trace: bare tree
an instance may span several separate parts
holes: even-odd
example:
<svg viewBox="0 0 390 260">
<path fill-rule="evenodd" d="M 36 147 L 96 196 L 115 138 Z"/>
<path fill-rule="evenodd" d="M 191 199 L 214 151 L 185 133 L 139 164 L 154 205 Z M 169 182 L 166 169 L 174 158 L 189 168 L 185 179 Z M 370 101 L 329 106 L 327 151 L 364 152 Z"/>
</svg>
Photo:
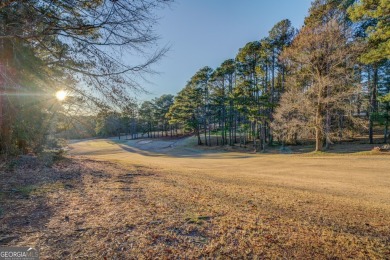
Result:
<svg viewBox="0 0 390 260">
<path fill-rule="evenodd" d="M 333 122 L 334 118 L 341 113 L 343 117 L 349 117 L 352 121 L 356 121 L 352 116 L 352 101 L 355 95 L 359 90 L 358 85 L 355 80 L 354 66 L 358 53 L 356 45 L 350 41 L 348 31 L 334 19 L 325 24 L 314 27 L 304 27 L 293 42 L 292 46 L 284 51 L 282 58 L 291 73 L 287 78 L 287 91 L 282 97 L 281 103 L 275 114 L 275 129 L 286 139 L 293 133 L 304 136 L 314 132 L 316 142 L 315 151 L 321 151 L 325 140 L 328 146 L 332 142 Z M 291 124 L 296 126 L 291 128 Z"/>
</svg>

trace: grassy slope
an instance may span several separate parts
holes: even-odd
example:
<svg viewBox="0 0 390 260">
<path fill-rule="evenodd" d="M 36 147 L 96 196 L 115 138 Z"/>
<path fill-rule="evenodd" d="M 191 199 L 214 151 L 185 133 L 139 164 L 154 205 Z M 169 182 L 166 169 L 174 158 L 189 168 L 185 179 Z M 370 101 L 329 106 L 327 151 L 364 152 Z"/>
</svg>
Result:
<svg viewBox="0 0 390 260">
<path fill-rule="evenodd" d="M 255 155 L 239 153 L 224 153 L 190 150 L 184 145 L 164 153 L 164 149 L 159 149 L 157 154 L 150 150 L 144 151 L 137 147 L 129 147 L 102 140 L 74 143 L 72 153 L 76 157 L 83 156 L 101 161 L 109 161 L 117 164 L 81 160 L 82 167 L 81 176 L 72 189 L 60 189 L 56 192 L 49 192 L 46 196 L 51 213 L 44 227 L 34 233 L 21 235 L 15 243 L 22 245 L 39 243 L 43 253 L 52 252 L 55 247 L 57 256 L 100 256 L 126 258 L 139 258 L 185 256 L 190 258 L 203 256 L 289 258 L 390 258 L 390 188 L 389 156 L 374 155 Z"/>
</svg>

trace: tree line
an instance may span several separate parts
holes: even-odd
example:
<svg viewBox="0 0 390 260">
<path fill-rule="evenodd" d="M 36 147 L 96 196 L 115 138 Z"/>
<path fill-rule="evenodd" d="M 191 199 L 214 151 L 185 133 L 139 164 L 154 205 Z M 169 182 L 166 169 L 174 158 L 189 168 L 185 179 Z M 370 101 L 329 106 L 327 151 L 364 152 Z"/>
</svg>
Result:
<svg viewBox="0 0 390 260">
<path fill-rule="evenodd" d="M 384 142 L 389 142 L 390 94 L 389 60 L 390 55 L 389 22 L 390 7 L 386 1 L 376 0 L 315 0 L 312 5 L 301 29 L 296 31 L 289 20 L 283 20 L 274 25 L 267 37 L 248 43 L 239 50 L 235 58 L 224 61 L 215 70 L 207 66 L 199 69 L 176 96 L 166 95 L 141 104 L 133 119 L 139 121 L 137 132 L 155 136 L 157 132 L 175 134 L 177 129 L 197 135 L 198 145 L 252 145 L 257 152 L 276 142 L 284 144 L 295 143 L 305 140 L 315 140 L 315 150 L 319 151 L 327 148 L 334 142 L 368 132 L 370 144 L 374 142 L 374 127 L 382 126 Z"/>
<path fill-rule="evenodd" d="M 166 95 L 139 104 L 132 101 L 130 91 L 143 88 L 133 79 L 150 71 L 150 66 L 164 54 L 165 48 L 152 52 L 143 63 L 133 64 L 123 58 L 126 53 L 146 53 L 158 38 L 150 28 L 157 21 L 152 11 L 162 7 L 171 1 L 163 0 L 114 1 L 56 1 L 36 0 L 30 1 L 9 0 L 0 2 L 0 153 L 38 151 L 44 147 L 48 137 L 66 133 L 68 137 L 96 135 L 103 136 L 126 134 L 133 138 L 144 136 L 154 137 L 195 134 L 200 145 L 252 145 L 255 150 L 262 150 L 275 143 L 297 143 L 306 140 L 316 140 L 316 150 L 326 149 L 333 143 L 358 134 L 368 133 L 370 143 L 374 143 L 374 129 L 382 128 L 385 143 L 389 138 L 390 83 L 389 70 L 390 45 L 389 40 L 389 5 L 384 0 L 314 0 L 301 30 L 294 29 L 289 20 L 282 20 L 271 29 L 267 37 L 248 43 L 239 50 L 236 56 L 223 62 L 215 69 L 206 66 L 197 70 L 177 96 Z M 53 98 L 58 89 L 66 89 L 72 95 L 61 103 Z M 77 133 L 76 129 L 82 129 L 83 134 Z"/>
</svg>

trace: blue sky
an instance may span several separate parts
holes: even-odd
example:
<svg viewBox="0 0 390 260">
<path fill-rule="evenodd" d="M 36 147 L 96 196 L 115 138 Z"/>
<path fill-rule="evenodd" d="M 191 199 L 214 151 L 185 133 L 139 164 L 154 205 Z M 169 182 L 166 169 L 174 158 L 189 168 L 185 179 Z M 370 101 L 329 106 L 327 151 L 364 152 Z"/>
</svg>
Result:
<svg viewBox="0 0 390 260">
<path fill-rule="evenodd" d="M 141 83 L 146 90 L 153 94 L 137 96 L 141 100 L 148 100 L 163 94 L 175 94 L 182 89 L 194 73 L 203 66 L 209 66 L 214 69 L 227 59 L 234 58 L 240 48 L 248 42 L 260 39 L 267 36 L 270 29 L 279 21 L 283 19 L 289 19 L 295 28 L 300 28 L 310 6 L 311 0 L 178 0 L 169 7 L 161 10 L 156 14 L 161 18 L 155 29 L 160 38 L 159 46 L 170 45 L 170 50 L 162 60 L 152 68 L 160 74 L 146 76 L 150 82 Z"/>
</svg>

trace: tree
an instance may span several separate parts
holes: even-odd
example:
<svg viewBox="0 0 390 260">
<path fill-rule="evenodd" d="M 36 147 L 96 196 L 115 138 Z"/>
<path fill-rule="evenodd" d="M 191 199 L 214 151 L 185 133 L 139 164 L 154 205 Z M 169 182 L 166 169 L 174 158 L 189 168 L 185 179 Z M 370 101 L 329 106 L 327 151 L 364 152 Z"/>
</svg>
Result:
<svg viewBox="0 0 390 260">
<path fill-rule="evenodd" d="M 366 40 L 367 42 L 367 47 L 366 52 L 363 53 L 361 59 L 364 63 L 369 64 L 377 63 L 390 58 L 390 27 L 389 23 L 390 15 L 390 5 L 387 0 L 362 0 L 358 1 L 348 9 L 348 13 L 353 22 L 360 22 L 365 29 L 367 36 Z"/>
<path fill-rule="evenodd" d="M 271 57 L 265 57 L 265 59 L 271 59 L 271 87 L 269 91 L 269 121 L 272 122 L 273 120 L 272 115 L 274 111 L 274 108 L 279 100 L 280 96 L 283 92 L 285 87 L 284 85 L 285 79 L 286 69 L 283 65 L 283 63 L 279 62 L 279 57 L 282 52 L 284 48 L 288 47 L 291 43 L 295 35 L 295 29 L 291 26 L 291 22 L 287 19 L 284 19 L 274 25 L 272 29 L 269 32 L 269 36 L 267 40 L 265 40 L 263 45 L 265 56 L 269 55 L 266 49 L 269 48 Z M 272 130 L 269 126 L 269 139 L 272 143 Z"/>
<path fill-rule="evenodd" d="M 1 107 L 0 111 L 1 139 L 0 151 L 4 151 L 6 147 L 12 146 L 12 129 L 17 112 L 10 103 L 8 97 L 9 92 L 23 91 L 27 93 L 35 92 L 51 95 L 58 89 L 65 88 L 74 95 L 84 99 L 84 105 L 88 101 L 101 108 L 107 105 L 123 107 L 129 102 L 129 90 L 141 89 L 140 85 L 135 81 L 135 76 L 140 76 L 150 71 L 150 65 L 162 57 L 167 49 L 151 50 L 158 38 L 154 33 L 152 27 L 157 21 L 152 11 L 167 4 L 169 0 L 108 1 L 94 0 L 67 1 L 36 0 L 27 1 L 15 0 L 7 0 L 0 3 L 0 98 Z M 146 58 L 138 63 L 131 63 L 127 57 L 136 55 Z M 40 84 L 35 84 L 36 88 L 32 88 L 30 82 L 19 79 L 32 78 Z"/>
<path fill-rule="evenodd" d="M 229 144 L 232 145 L 233 121 L 234 112 L 233 109 L 233 79 L 235 71 L 235 64 L 233 59 L 230 59 L 223 62 L 220 67 L 216 68 L 211 76 L 210 83 L 211 81 L 211 92 L 210 96 L 211 102 L 211 107 L 214 111 L 214 117 L 218 118 L 221 129 L 222 145 L 227 144 L 227 129 L 229 133 Z"/>
<path fill-rule="evenodd" d="M 254 149 L 257 149 L 256 140 L 259 133 L 259 122 L 261 119 L 261 115 L 259 99 L 260 95 L 264 94 L 264 90 L 260 90 L 259 79 L 261 67 L 259 67 L 259 63 L 261 56 L 261 50 L 262 44 L 258 41 L 248 43 L 242 48 L 239 51 L 236 58 L 238 81 L 235 90 L 235 95 L 237 107 L 240 113 L 246 116 L 241 127 L 250 129 L 250 135 L 253 139 Z M 248 122 L 251 126 L 246 126 Z"/>
<path fill-rule="evenodd" d="M 379 77 L 378 88 L 378 112 L 374 116 L 377 122 L 384 127 L 384 143 L 387 143 L 390 137 L 389 129 L 390 123 L 390 61 L 388 60 L 380 69 L 378 73 Z"/>
<path fill-rule="evenodd" d="M 154 126 L 156 121 L 155 117 L 155 113 L 154 108 L 155 110 L 154 104 L 150 101 L 145 101 L 141 104 L 139 114 L 143 125 L 142 130 L 143 133 L 147 133 L 149 138 L 153 134 Z"/>
<path fill-rule="evenodd" d="M 210 78 L 210 104 L 211 116 L 214 117 L 214 125 L 217 118 L 219 126 L 214 128 L 221 131 L 222 145 L 224 145 L 226 141 L 225 142 L 226 136 L 226 106 L 225 102 L 226 98 L 226 91 L 225 84 L 224 73 L 221 67 L 217 67 L 213 72 Z M 217 136 L 217 142 L 219 145 L 218 136 Z"/>
<path fill-rule="evenodd" d="M 352 21 L 356 22 L 359 30 L 364 32 L 359 35 L 359 39 L 365 43 L 365 50 L 360 57 L 360 61 L 366 65 L 367 76 L 367 83 L 369 91 L 369 105 L 368 109 L 369 115 L 369 139 L 370 143 L 373 143 L 373 131 L 375 118 L 378 113 L 378 96 L 380 77 L 380 70 L 387 65 L 386 61 L 388 61 L 390 57 L 390 28 L 389 24 L 390 14 L 390 6 L 386 0 L 362 0 L 349 7 L 348 12 Z"/>
<path fill-rule="evenodd" d="M 279 141 L 282 141 L 282 146 L 286 143 L 293 144 L 297 144 L 298 140 L 301 140 L 310 137 L 311 131 L 307 129 L 309 124 L 308 118 L 310 118 L 311 114 L 306 114 L 306 112 L 310 112 L 302 108 L 302 100 L 306 99 L 305 93 L 299 88 L 291 87 L 285 92 L 284 92 L 274 115 L 274 119 L 272 125 L 274 132 Z"/>
<path fill-rule="evenodd" d="M 167 131 L 169 130 L 169 120 L 166 116 L 166 115 L 169 111 L 169 109 L 172 105 L 173 104 L 174 96 L 169 94 L 165 94 L 161 96 L 152 100 L 152 101 L 154 108 L 155 117 L 158 122 L 158 124 L 162 127 L 161 131 L 165 131 L 166 136 L 168 135 Z"/>
<path fill-rule="evenodd" d="M 60 70 L 88 85 L 89 89 L 78 86 L 73 86 L 78 92 L 93 96 L 93 91 L 102 93 L 107 101 L 127 103 L 126 95 L 128 88 L 140 88 L 133 76 L 149 70 L 151 64 L 158 60 L 164 54 L 165 48 L 148 55 L 148 48 L 152 46 L 158 38 L 153 32 L 152 27 L 156 22 L 156 18 L 151 11 L 166 4 L 169 0 L 108 1 L 92 0 L 71 1 L 63 0 L 56 1 L 42 0 L 23 1 L 19 0 L 12 0 L 1 9 L 3 26 L 0 32 L 0 39 L 12 42 L 16 39 L 29 46 L 34 47 L 34 51 L 45 63 L 48 68 Z M 133 64 L 124 57 L 139 52 L 147 59 L 139 64 Z M 59 84 L 64 82 L 57 78 Z"/>
<path fill-rule="evenodd" d="M 279 62 L 279 56 L 285 47 L 288 47 L 291 43 L 295 35 L 295 29 L 291 26 L 291 22 L 287 19 L 285 19 L 275 24 L 273 28 L 269 32 L 269 39 L 270 45 L 272 49 L 272 85 L 271 98 L 270 102 L 273 103 L 274 99 L 275 79 L 275 67 L 277 67 L 279 71 L 278 75 L 282 77 L 280 81 L 281 85 L 279 90 L 280 92 L 284 90 L 284 79 L 286 71 L 282 63 Z"/>
<path fill-rule="evenodd" d="M 120 113 L 113 111 L 101 111 L 97 116 L 96 128 L 95 130 L 97 135 L 104 137 L 114 136 L 119 134 L 121 129 L 122 124 L 121 123 L 121 117 Z"/>
<path fill-rule="evenodd" d="M 191 83 L 197 90 L 199 92 L 202 94 L 202 100 L 201 104 L 203 105 L 202 114 L 203 129 L 204 133 L 205 141 L 205 145 L 211 145 L 210 136 L 210 99 L 209 94 L 210 96 L 209 85 L 209 81 L 211 77 L 213 71 L 210 67 L 206 66 L 197 71 L 191 79 Z M 207 136 L 207 131 L 208 133 L 208 139 Z"/>
<path fill-rule="evenodd" d="M 353 42 L 349 42 L 349 36 L 345 28 L 334 19 L 325 24 L 314 27 L 304 27 L 293 41 L 292 45 L 283 52 L 282 57 L 291 74 L 288 78 L 288 88 L 287 93 L 283 95 L 281 105 L 276 112 L 275 118 L 279 119 L 292 117 L 300 122 L 300 124 L 305 130 L 307 134 L 314 130 L 316 143 L 315 150 L 319 151 L 323 149 L 323 142 L 331 143 L 332 121 L 342 110 L 342 115 L 353 120 L 351 110 L 347 101 L 352 99 L 357 90 L 355 86 L 354 67 L 357 57 L 358 52 Z M 295 99 L 301 101 L 298 107 L 290 103 Z M 281 135 L 280 124 L 286 122 L 275 121 Z M 288 110 L 290 104 L 293 111 Z"/>
<path fill-rule="evenodd" d="M 39 150 L 44 143 L 51 125 L 46 119 L 52 118 L 59 108 L 54 99 L 43 95 L 42 92 L 48 90 L 53 81 L 50 80 L 50 76 L 53 75 L 53 71 L 49 70 L 45 67 L 44 62 L 35 54 L 34 49 L 17 39 L 12 41 L 8 39 L 0 39 L 0 153 L 4 153 L 8 154 L 20 151 L 27 152 L 29 147 L 35 151 Z M 8 22 L 7 17 L 2 17 L 6 20 L 5 24 Z"/>
<path fill-rule="evenodd" d="M 347 9 L 352 5 L 355 0 L 314 0 L 311 5 L 309 11 L 309 15 L 305 18 L 304 23 L 305 26 L 314 27 L 327 24 L 330 21 L 335 19 L 341 24 L 350 22 L 347 13 Z"/>
<path fill-rule="evenodd" d="M 187 130 L 193 131 L 197 137 L 198 141 L 198 145 L 202 145 L 200 134 L 200 128 L 203 121 L 204 113 L 204 100 L 202 88 L 198 88 L 196 84 L 191 80 L 187 83 L 186 87 L 181 90 L 176 97 L 172 106 L 171 106 L 167 115 L 171 124 L 182 124 L 185 128 Z"/>
<path fill-rule="evenodd" d="M 233 85 L 233 83 L 235 76 L 235 61 L 232 59 L 228 59 L 223 62 L 220 66 L 224 76 L 225 86 L 227 85 L 227 94 L 226 92 L 227 97 L 226 101 L 228 102 L 228 107 L 229 107 L 227 115 L 228 116 L 228 120 L 229 138 L 229 145 L 233 145 L 234 140 L 233 139 L 234 122 L 234 118 L 236 114 L 234 107 Z"/>
<path fill-rule="evenodd" d="M 137 138 L 139 129 L 138 123 L 139 113 L 139 107 L 137 103 L 135 102 L 129 102 L 126 106 L 122 108 L 120 121 L 121 125 L 121 128 L 120 126 L 122 132 L 125 132 L 126 136 L 129 134 L 131 135 L 131 139 Z M 119 140 L 120 138 L 120 133 L 119 135 Z"/>
</svg>

